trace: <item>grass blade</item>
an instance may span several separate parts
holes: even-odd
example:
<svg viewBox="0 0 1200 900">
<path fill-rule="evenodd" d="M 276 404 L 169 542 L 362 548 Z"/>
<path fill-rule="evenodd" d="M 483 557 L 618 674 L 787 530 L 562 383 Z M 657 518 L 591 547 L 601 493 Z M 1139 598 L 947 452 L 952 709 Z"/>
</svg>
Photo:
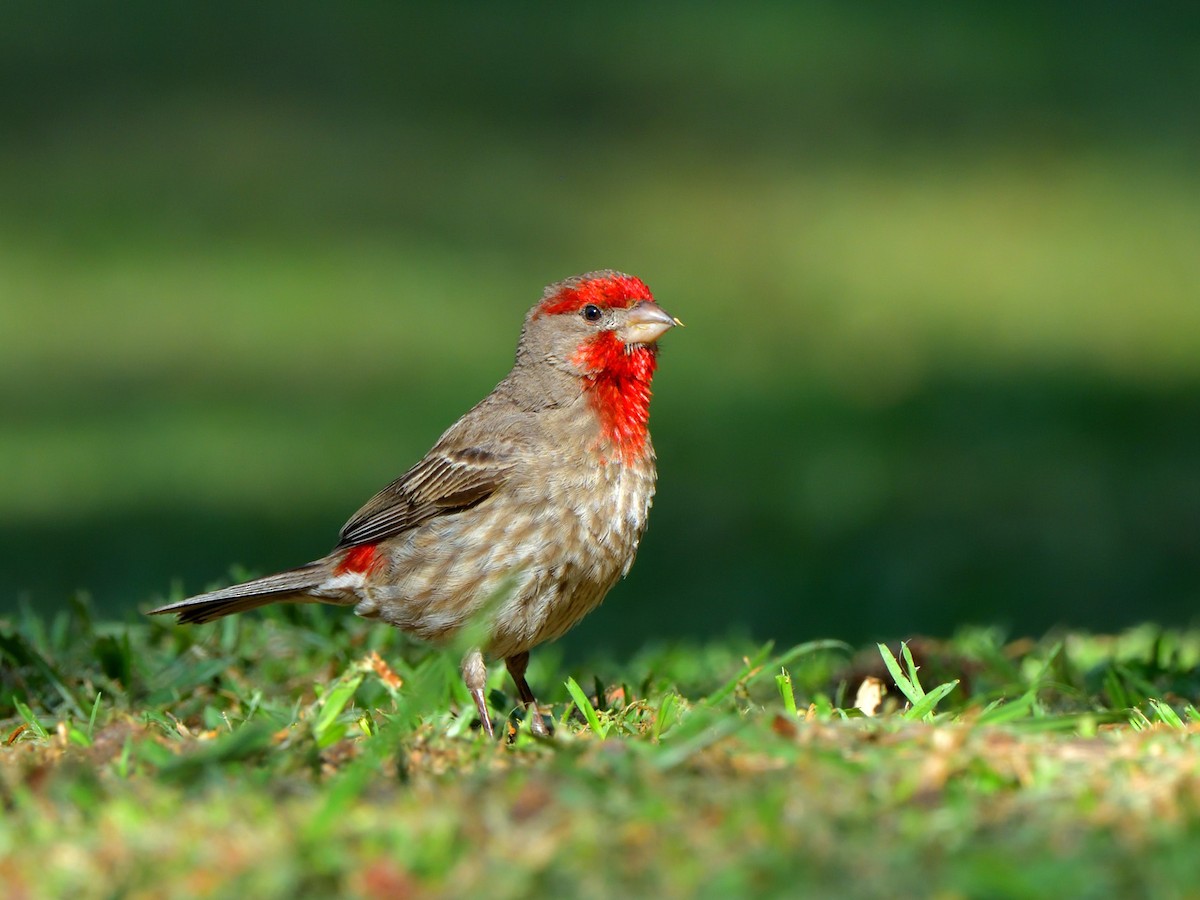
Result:
<svg viewBox="0 0 1200 900">
<path fill-rule="evenodd" d="M 1007 702 L 997 701 L 975 719 L 977 724 L 986 725 L 996 725 L 1011 722 L 1031 715 L 1033 707 L 1037 700 L 1036 690 L 1030 690 L 1013 701 Z"/>
<path fill-rule="evenodd" d="M 918 673 L 918 666 L 916 665 L 907 642 L 901 642 L 901 652 L 910 682 L 919 699 L 921 699 L 925 696 L 925 692 L 919 680 Z"/>
<path fill-rule="evenodd" d="M 924 694 L 915 675 L 915 670 L 911 662 L 911 655 L 906 655 L 913 675 L 912 680 L 905 674 L 896 658 L 885 644 L 876 644 L 887 668 L 898 688 L 913 706 L 920 702 Z M 907 653 L 907 645 L 902 645 L 904 652 Z"/>
<path fill-rule="evenodd" d="M 49 734 L 45 728 L 40 722 L 29 707 L 14 696 L 13 702 L 16 709 L 28 728 L 40 739 L 45 740 L 49 738 Z"/>
<path fill-rule="evenodd" d="M 680 696 L 673 692 L 666 693 L 660 702 L 651 731 L 651 738 L 653 742 L 657 743 L 665 732 L 673 725 L 678 717 Z"/>
<path fill-rule="evenodd" d="M 919 702 L 913 705 L 904 715 L 905 719 L 916 720 L 924 720 L 932 718 L 933 712 L 938 703 L 960 683 L 957 679 L 940 685 L 923 695 Z"/>
<path fill-rule="evenodd" d="M 842 641 L 831 639 L 822 639 L 799 644 L 782 653 L 768 662 L 774 643 L 770 641 L 763 645 L 755 655 L 746 661 L 746 665 L 736 675 L 703 701 L 708 706 L 714 706 L 732 694 L 739 688 L 744 687 L 753 682 L 766 671 L 774 671 L 784 668 L 803 656 L 826 650 L 836 650 L 850 655 L 854 648 Z"/>
<path fill-rule="evenodd" d="M 789 674 L 786 669 L 776 676 L 776 683 L 786 710 L 793 717 L 798 714 L 797 709 L 793 686 L 790 674 Z"/>
<path fill-rule="evenodd" d="M 1151 698 L 1148 702 L 1153 709 L 1160 721 L 1173 728 L 1180 729 L 1185 729 L 1186 725 L 1172 707 L 1163 700 Z"/>
<path fill-rule="evenodd" d="M 757 668 L 763 665 L 774 646 L 774 641 L 767 641 L 753 657 L 747 659 L 744 667 L 731 679 L 716 691 L 710 694 L 704 701 L 707 706 L 714 706 L 732 694 L 737 688 L 751 677 Z"/>
<path fill-rule="evenodd" d="M 609 728 L 607 724 L 601 723 L 597 711 L 589 699 L 573 677 L 569 677 L 566 683 L 566 687 L 576 706 L 582 714 L 593 732 L 602 740 L 606 738 Z"/>
<path fill-rule="evenodd" d="M 335 743 L 344 736 L 346 728 L 334 728 L 338 718 L 357 690 L 364 678 L 363 674 L 359 673 L 336 684 L 326 697 L 313 727 L 313 733 L 319 748 L 323 749 Z"/>
<path fill-rule="evenodd" d="M 96 720 L 101 706 L 102 692 L 97 692 L 96 698 L 93 704 L 89 719 L 86 733 L 89 740 L 93 739 Z"/>
<path fill-rule="evenodd" d="M 742 729 L 746 723 L 743 719 L 726 716 L 711 722 L 696 733 L 678 742 L 672 742 L 654 757 L 654 765 L 661 771 L 669 770 L 687 761 L 708 747 Z"/>
</svg>

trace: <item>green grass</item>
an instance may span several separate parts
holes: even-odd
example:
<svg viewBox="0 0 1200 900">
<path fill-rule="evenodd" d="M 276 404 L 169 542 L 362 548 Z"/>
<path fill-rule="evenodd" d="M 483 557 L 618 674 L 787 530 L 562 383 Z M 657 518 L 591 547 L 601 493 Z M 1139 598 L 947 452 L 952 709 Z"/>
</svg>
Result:
<svg viewBox="0 0 1200 900">
<path fill-rule="evenodd" d="M 994 630 L 965 630 L 946 643 L 926 640 L 859 651 L 829 640 L 783 650 L 734 640 L 648 648 L 622 662 L 601 659 L 568 671 L 553 647 L 536 654 L 530 676 L 557 723 L 551 741 L 530 736 L 502 670 L 491 676 L 491 701 L 510 738 L 493 744 L 472 725 L 469 702 L 449 654 L 406 642 L 393 631 L 320 609 L 288 607 L 200 628 L 94 621 L 86 604 L 48 620 L 29 614 L 1 624 L 0 870 L 9 896 L 364 896 L 558 893 L 573 896 L 863 896 L 935 893 L 939 896 L 1183 896 L 1200 839 L 1200 715 L 1195 708 L 1200 633 L 1143 627 L 1115 637 L 1068 633 L 1010 641 Z M 872 718 L 853 706 L 859 686 L 874 679 L 888 688 Z"/>
</svg>

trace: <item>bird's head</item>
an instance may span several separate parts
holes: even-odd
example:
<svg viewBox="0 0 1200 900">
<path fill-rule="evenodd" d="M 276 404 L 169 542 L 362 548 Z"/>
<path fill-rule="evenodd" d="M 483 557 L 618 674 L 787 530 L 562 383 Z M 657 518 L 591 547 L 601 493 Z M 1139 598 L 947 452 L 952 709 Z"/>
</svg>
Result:
<svg viewBox="0 0 1200 900">
<path fill-rule="evenodd" d="M 637 369 L 649 369 L 643 373 L 647 378 L 653 373 L 656 342 L 665 332 L 679 323 L 656 304 L 648 287 L 638 278 L 611 270 L 603 270 L 577 276 L 547 287 L 542 300 L 528 313 L 521 346 L 533 355 L 586 379 L 607 373 L 632 377 Z"/>
<path fill-rule="evenodd" d="M 658 306 L 644 281 L 609 269 L 576 276 L 547 287 L 541 301 L 528 313 L 518 351 L 518 368 L 549 368 L 574 386 L 575 397 L 583 390 L 600 420 L 603 435 L 627 456 L 642 449 L 645 439 L 651 381 L 657 364 L 657 339 L 680 322 Z"/>
</svg>

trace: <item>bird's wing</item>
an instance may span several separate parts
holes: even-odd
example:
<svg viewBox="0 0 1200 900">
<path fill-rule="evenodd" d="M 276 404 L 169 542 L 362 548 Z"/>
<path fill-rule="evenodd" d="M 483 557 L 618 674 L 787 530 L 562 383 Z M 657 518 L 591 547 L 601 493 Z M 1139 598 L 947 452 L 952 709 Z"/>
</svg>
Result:
<svg viewBox="0 0 1200 900">
<path fill-rule="evenodd" d="M 343 526 L 338 546 L 343 547 L 373 543 L 414 527 L 436 516 L 465 510 L 486 500 L 506 481 L 516 465 L 513 449 L 488 441 L 489 446 L 461 446 L 445 447 L 440 443 L 420 462 L 374 496 Z"/>
</svg>

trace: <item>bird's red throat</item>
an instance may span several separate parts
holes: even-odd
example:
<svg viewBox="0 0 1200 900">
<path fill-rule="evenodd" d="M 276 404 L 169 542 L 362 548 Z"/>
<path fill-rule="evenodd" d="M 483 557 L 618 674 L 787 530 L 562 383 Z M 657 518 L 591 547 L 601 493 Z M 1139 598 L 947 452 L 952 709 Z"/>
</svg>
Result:
<svg viewBox="0 0 1200 900">
<path fill-rule="evenodd" d="M 584 390 L 600 422 L 602 440 L 614 448 L 622 462 L 631 463 L 645 454 L 652 380 L 657 364 L 657 349 L 655 345 L 625 345 L 611 332 L 604 332 L 580 344 L 573 361 L 590 374 L 584 376 Z"/>
</svg>

